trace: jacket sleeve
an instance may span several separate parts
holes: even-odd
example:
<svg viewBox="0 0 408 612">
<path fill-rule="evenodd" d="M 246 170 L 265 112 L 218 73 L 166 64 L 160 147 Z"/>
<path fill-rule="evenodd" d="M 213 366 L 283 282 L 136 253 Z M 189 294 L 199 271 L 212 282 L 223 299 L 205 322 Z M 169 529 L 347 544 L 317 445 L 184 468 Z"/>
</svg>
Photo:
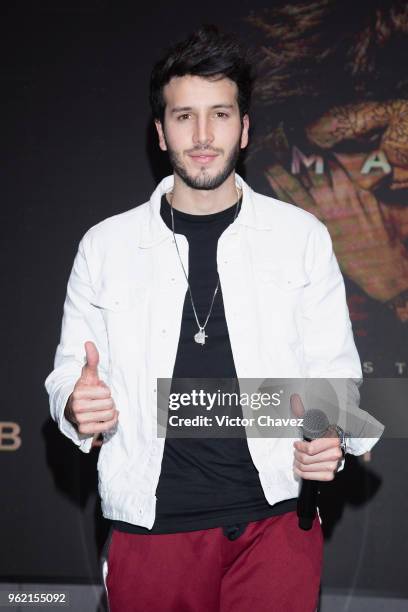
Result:
<svg viewBox="0 0 408 612">
<path fill-rule="evenodd" d="M 89 453 L 93 442 L 93 435 L 78 433 L 77 428 L 64 417 L 64 410 L 69 396 L 72 392 L 76 382 L 81 374 L 81 370 L 85 362 L 85 353 L 84 342 L 90 340 L 94 342 L 98 350 L 100 359 L 98 368 L 99 376 L 106 380 L 108 369 L 108 346 L 105 325 L 99 309 L 91 304 L 94 294 L 89 269 L 91 241 L 88 231 L 80 241 L 67 286 L 67 291 L 64 305 L 60 340 L 56 350 L 53 371 L 49 374 L 44 383 L 49 396 L 50 410 L 51 416 L 58 426 L 61 432 L 70 439 L 85 453 Z"/>
<path fill-rule="evenodd" d="M 369 414 L 358 407 L 360 397 L 359 388 L 362 382 L 362 373 L 360 360 L 355 344 L 347 305 L 344 281 L 332 247 L 332 242 L 328 231 L 323 223 L 318 221 L 309 238 L 305 263 L 310 282 L 304 289 L 303 314 L 304 330 L 304 347 L 308 369 L 308 376 L 312 378 L 339 379 L 335 385 L 340 408 L 338 424 L 351 434 L 347 447 L 350 454 L 359 455 L 370 450 L 382 435 L 384 426 Z M 345 465 L 343 460 L 340 469 Z"/>
</svg>

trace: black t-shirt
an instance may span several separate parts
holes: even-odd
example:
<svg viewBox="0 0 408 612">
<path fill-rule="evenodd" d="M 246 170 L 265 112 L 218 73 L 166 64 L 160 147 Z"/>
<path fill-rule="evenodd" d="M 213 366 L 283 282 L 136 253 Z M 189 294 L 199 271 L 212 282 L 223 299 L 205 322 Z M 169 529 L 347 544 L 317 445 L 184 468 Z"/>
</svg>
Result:
<svg viewBox="0 0 408 612">
<path fill-rule="evenodd" d="M 160 476 L 156 493 L 157 498 L 155 522 L 151 530 L 120 521 L 114 521 L 114 526 L 117 530 L 143 534 L 171 533 L 204 529 L 257 520 L 296 509 L 296 497 L 271 506 L 266 501 L 257 471 L 250 456 L 246 437 L 212 438 L 166 438 Z M 237 379 L 222 299 L 222 288 L 220 284 L 205 331 L 207 336 L 204 346 L 194 342 L 194 335 L 198 330 L 188 289 L 184 303 L 180 336 L 173 374 L 173 378 L 204 378 Z M 236 202 L 232 207 L 216 213 L 203 215 L 193 215 L 173 209 L 175 234 L 185 234 L 189 244 L 189 260 L 188 277 L 198 318 L 201 324 L 205 322 L 218 279 L 216 258 L 218 239 L 227 227 L 233 222 L 237 207 Z M 168 228 L 172 228 L 170 206 L 164 195 L 161 204 L 161 215 Z M 241 199 L 238 203 L 238 213 L 241 205 Z"/>
</svg>

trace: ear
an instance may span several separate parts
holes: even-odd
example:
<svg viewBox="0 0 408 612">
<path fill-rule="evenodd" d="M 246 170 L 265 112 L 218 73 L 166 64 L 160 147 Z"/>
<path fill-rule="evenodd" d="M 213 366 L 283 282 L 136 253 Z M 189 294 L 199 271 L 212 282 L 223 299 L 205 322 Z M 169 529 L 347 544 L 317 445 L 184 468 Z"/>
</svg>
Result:
<svg viewBox="0 0 408 612">
<path fill-rule="evenodd" d="M 242 129 L 241 140 L 240 144 L 241 148 L 245 148 L 248 144 L 249 136 L 249 118 L 248 114 L 245 114 L 242 118 L 242 124 L 243 128 Z"/>
<path fill-rule="evenodd" d="M 166 152 L 167 148 L 164 135 L 163 127 L 161 121 L 157 119 L 154 120 L 154 121 L 156 129 L 158 134 L 159 140 L 159 145 L 161 149 L 162 150 Z"/>
</svg>

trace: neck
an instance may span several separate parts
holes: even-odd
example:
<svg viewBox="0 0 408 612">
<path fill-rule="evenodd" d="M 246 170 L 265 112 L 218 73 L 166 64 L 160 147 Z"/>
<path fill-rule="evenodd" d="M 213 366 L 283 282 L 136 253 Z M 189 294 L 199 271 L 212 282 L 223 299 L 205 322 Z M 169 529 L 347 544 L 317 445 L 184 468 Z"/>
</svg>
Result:
<svg viewBox="0 0 408 612">
<path fill-rule="evenodd" d="M 233 206 L 237 201 L 241 195 L 241 191 L 235 187 L 235 173 L 232 173 L 224 183 L 217 188 L 212 190 L 205 190 L 195 189 L 188 186 L 182 181 L 178 175 L 174 175 L 174 184 L 173 191 L 165 195 L 168 203 L 173 205 L 174 209 L 190 214 L 203 215 L 219 212 Z"/>
</svg>

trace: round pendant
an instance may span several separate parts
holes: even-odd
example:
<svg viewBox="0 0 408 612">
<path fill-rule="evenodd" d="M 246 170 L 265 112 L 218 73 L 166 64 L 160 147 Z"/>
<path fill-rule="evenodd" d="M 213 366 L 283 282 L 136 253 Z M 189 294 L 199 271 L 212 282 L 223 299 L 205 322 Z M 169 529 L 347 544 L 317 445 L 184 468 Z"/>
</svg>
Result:
<svg viewBox="0 0 408 612">
<path fill-rule="evenodd" d="M 204 329 L 200 329 L 194 336 L 194 341 L 202 345 L 205 344 L 205 338 L 209 337 L 205 334 L 205 330 Z"/>
</svg>

